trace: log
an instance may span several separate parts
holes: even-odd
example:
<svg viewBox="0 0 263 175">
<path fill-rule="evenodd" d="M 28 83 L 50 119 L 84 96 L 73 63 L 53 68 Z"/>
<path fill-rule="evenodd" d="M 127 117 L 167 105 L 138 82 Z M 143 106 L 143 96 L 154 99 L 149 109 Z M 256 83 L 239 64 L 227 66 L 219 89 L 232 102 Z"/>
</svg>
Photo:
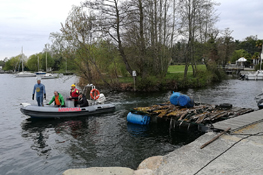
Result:
<svg viewBox="0 0 263 175">
<path fill-rule="evenodd" d="M 212 139 L 201 146 L 200 149 L 202 149 L 207 146 L 207 145 L 211 143 L 217 139 L 222 135 L 229 131 L 231 128 L 228 128 L 221 133 Z"/>
</svg>

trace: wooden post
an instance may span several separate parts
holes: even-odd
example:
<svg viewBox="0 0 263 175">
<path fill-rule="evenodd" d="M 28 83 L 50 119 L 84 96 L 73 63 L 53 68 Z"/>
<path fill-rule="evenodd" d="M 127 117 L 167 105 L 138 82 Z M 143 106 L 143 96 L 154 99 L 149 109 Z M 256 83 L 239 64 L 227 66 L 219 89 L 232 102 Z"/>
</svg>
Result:
<svg viewBox="0 0 263 175">
<path fill-rule="evenodd" d="M 136 73 L 136 71 L 132 71 L 132 75 L 134 80 L 134 91 L 136 91 L 135 86 Z"/>
</svg>

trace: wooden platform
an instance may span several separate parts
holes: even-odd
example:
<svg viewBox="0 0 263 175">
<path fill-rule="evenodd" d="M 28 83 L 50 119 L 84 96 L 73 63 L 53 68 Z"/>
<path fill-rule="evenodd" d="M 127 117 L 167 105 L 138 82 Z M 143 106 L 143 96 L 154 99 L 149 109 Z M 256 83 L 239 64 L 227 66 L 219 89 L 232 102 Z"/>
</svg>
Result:
<svg viewBox="0 0 263 175">
<path fill-rule="evenodd" d="M 213 125 L 215 129 L 224 130 L 230 127 L 231 129 L 231 131 L 237 130 L 247 126 L 258 122 L 263 121 L 263 110 L 259 110 L 245 114 L 232 118 L 222 121 L 217 122 L 213 124 Z"/>
</svg>

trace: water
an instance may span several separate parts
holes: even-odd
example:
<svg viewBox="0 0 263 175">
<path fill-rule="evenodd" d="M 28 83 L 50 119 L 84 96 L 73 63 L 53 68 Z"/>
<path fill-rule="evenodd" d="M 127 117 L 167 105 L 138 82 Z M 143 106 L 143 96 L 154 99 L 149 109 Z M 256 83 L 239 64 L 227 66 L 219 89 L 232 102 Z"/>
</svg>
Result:
<svg viewBox="0 0 263 175">
<path fill-rule="evenodd" d="M 31 100 L 33 87 L 36 82 L 36 78 L 16 78 L 11 75 L 0 75 L 0 90 L 1 94 L 0 102 L 1 106 L 0 111 L 0 174 L 24 174 L 28 175 L 39 174 L 60 174 L 70 168 L 82 168 L 108 166 L 117 166 L 128 167 L 136 169 L 140 162 L 146 158 L 158 155 L 164 155 L 192 141 L 201 134 L 196 131 L 179 130 L 172 132 L 161 124 L 152 124 L 148 126 L 140 126 L 127 123 L 126 118 L 127 114 L 131 108 L 138 106 L 147 106 L 168 101 L 172 92 L 139 93 L 127 92 L 113 92 L 101 91 L 106 97 L 108 103 L 116 104 L 116 111 L 111 113 L 73 119 L 39 120 L 33 120 L 24 115 L 20 111 L 20 102 L 37 103 Z M 226 102 L 231 103 L 235 106 L 244 107 L 257 108 L 254 100 L 254 96 L 260 93 L 263 86 L 263 81 L 250 81 L 228 80 L 218 85 L 203 89 L 194 90 L 190 89 L 181 92 L 187 94 L 202 102 L 217 104 Z M 77 82 L 77 78 L 73 76 L 65 76 L 59 79 L 41 80 L 46 87 L 48 101 L 52 98 L 53 91 L 57 90 L 65 97 L 69 96 L 70 85 Z"/>
</svg>

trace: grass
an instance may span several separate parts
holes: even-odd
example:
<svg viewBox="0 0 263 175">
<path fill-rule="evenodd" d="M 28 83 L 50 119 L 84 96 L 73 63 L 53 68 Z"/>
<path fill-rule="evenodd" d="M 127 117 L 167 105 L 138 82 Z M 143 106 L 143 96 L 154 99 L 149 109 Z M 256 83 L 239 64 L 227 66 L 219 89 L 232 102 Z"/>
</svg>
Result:
<svg viewBox="0 0 263 175">
<path fill-rule="evenodd" d="M 169 66 L 167 74 L 165 78 L 169 80 L 174 79 L 178 80 L 180 80 L 178 81 L 183 80 L 184 68 L 186 67 L 183 65 L 173 65 Z M 124 83 L 133 83 L 133 77 L 121 77 L 123 78 L 119 78 L 119 82 Z M 188 79 L 192 79 L 193 77 L 192 72 L 192 68 L 190 65 L 188 68 L 188 72 L 187 77 Z M 197 65 L 197 69 L 201 71 L 206 71 L 206 66 L 204 65 Z"/>
<path fill-rule="evenodd" d="M 168 67 L 168 73 L 183 73 L 185 68 L 185 65 L 172 65 Z M 206 71 L 206 66 L 202 64 L 203 65 L 197 65 L 197 69 L 201 71 Z M 188 73 L 191 72 L 192 72 L 192 66 L 189 66 L 188 69 Z"/>
</svg>

